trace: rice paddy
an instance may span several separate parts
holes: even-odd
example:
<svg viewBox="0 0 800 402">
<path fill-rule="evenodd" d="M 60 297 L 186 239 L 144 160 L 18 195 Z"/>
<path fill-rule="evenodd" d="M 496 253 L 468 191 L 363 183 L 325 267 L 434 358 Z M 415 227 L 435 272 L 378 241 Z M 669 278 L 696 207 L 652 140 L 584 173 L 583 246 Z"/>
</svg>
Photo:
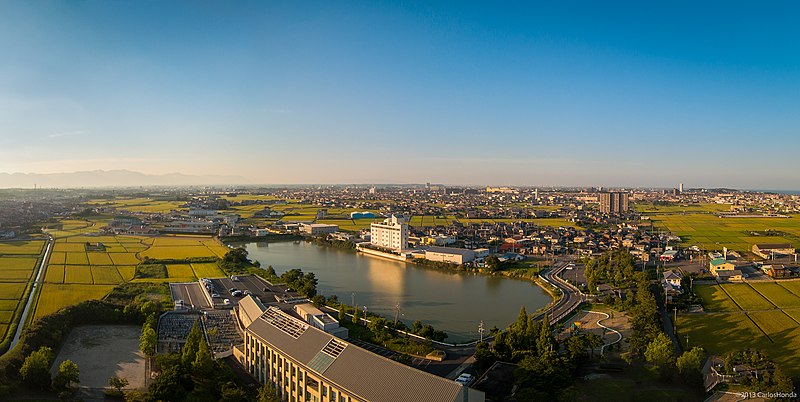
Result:
<svg viewBox="0 0 800 402">
<path fill-rule="evenodd" d="M 116 284 L 132 281 L 168 282 L 173 281 L 194 281 L 199 277 L 218 277 L 224 274 L 215 263 L 167 264 L 168 277 L 135 279 L 136 267 L 147 257 L 162 260 L 182 260 L 199 257 L 207 258 L 222 257 L 229 249 L 215 239 L 208 236 L 159 236 L 153 237 L 118 235 L 99 235 L 99 229 L 107 224 L 109 217 L 98 217 L 85 220 L 64 220 L 58 230 L 49 231 L 56 239 L 54 250 L 44 275 L 44 285 L 36 309 L 35 317 L 40 317 L 72 304 L 87 300 L 103 298 Z M 124 201 L 127 208 L 145 209 L 141 199 Z M 166 208 L 164 203 L 153 208 Z M 35 259 L 27 261 L 33 265 Z M 20 290 L 10 295 L 16 295 Z"/>
<path fill-rule="evenodd" d="M 31 240 L 27 241 L 16 241 L 0 242 L 0 344 L 12 334 L 7 333 L 8 329 L 14 327 L 21 315 L 23 305 L 21 302 L 26 296 L 36 268 L 45 243 L 45 240 Z"/>
<path fill-rule="evenodd" d="M 765 350 L 770 358 L 794 375 L 800 374 L 800 368 L 794 361 L 795 356 L 800 355 L 800 295 L 792 292 L 789 288 L 800 290 L 800 281 L 783 281 L 781 282 L 761 282 L 715 285 L 697 285 L 693 288 L 702 301 L 706 314 L 681 314 L 678 319 L 678 329 L 681 337 L 688 335 L 691 346 L 702 346 L 712 353 L 721 354 L 747 347 Z"/>
</svg>

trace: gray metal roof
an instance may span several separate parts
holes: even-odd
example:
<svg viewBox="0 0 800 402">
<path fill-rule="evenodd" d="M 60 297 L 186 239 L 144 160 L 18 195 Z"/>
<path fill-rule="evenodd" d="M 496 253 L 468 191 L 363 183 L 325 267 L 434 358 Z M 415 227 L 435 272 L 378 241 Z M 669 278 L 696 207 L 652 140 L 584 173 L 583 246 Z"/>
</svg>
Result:
<svg viewBox="0 0 800 402">
<path fill-rule="evenodd" d="M 356 398 L 376 402 L 406 401 L 411 402 L 444 402 L 465 401 L 464 392 L 468 391 L 465 387 L 453 381 L 424 372 L 372 353 L 337 338 L 314 327 L 309 327 L 296 339 L 286 333 L 267 321 L 262 316 L 252 322 L 247 329 L 255 336 L 263 340 L 301 364 L 324 377 L 330 382 L 350 393 Z M 345 343 L 338 356 L 331 356 L 323 350 L 333 338 L 337 342 Z M 483 393 L 471 389 L 469 394 L 479 400 L 483 401 Z"/>
</svg>

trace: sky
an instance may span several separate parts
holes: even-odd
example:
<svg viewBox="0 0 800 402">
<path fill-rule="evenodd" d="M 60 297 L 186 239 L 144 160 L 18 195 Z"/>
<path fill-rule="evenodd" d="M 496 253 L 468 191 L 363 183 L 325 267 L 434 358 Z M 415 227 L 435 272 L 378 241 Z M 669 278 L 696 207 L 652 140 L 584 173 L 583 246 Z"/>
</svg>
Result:
<svg viewBox="0 0 800 402">
<path fill-rule="evenodd" d="M 624 2 L 572 1 L 555 2 L 211 1 L 5 1 L 0 2 L 0 172 L 50 173 L 102 169 L 125 169 L 152 174 L 236 175 L 251 183 L 416 183 L 577 186 L 714 187 L 800 189 L 800 14 L 800 3 L 715 1 Z"/>
</svg>

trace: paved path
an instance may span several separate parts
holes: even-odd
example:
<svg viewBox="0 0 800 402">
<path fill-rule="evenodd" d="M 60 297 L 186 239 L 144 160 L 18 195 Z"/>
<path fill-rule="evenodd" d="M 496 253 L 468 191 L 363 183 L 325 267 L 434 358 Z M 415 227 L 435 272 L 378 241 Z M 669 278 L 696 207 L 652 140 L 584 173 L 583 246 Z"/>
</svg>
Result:
<svg viewBox="0 0 800 402">
<path fill-rule="evenodd" d="M 588 311 L 584 310 L 584 312 L 597 314 L 606 316 L 605 317 L 597 320 L 597 325 L 614 333 L 618 335 L 618 339 L 610 343 L 604 344 L 601 348 L 600 352 L 602 356 L 604 353 L 604 349 L 609 346 L 619 343 L 623 338 L 622 334 L 616 330 L 612 328 L 605 326 L 600 322 L 604 320 L 610 318 L 610 315 L 606 313 L 597 311 Z"/>
</svg>

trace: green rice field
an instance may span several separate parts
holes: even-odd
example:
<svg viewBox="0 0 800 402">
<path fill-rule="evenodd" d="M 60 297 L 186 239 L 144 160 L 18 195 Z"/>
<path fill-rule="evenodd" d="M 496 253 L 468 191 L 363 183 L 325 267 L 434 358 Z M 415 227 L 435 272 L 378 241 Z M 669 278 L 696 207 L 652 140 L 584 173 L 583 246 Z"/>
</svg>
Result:
<svg viewBox="0 0 800 402">
<path fill-rule="evenodd" d="M 800 296 L 788 289 L 800 289 L 800 281 L 782 281 L 780 282 L 761 282 L 715 285 L 695 285 L 694 290 L 700 298 L 707 314 L 683 314 L 678 317 L 678 332 L 681 337 L 689 336 L 690 345 L 705 347 L 710 353 L 721 354 L 747 347 L 762 349 L 767 352 L 770 359 L 774 360 L 793 375 L 800 375 L 800 367 L 795 363 L 796 356 L 800 355 Z"/>
</svg>

